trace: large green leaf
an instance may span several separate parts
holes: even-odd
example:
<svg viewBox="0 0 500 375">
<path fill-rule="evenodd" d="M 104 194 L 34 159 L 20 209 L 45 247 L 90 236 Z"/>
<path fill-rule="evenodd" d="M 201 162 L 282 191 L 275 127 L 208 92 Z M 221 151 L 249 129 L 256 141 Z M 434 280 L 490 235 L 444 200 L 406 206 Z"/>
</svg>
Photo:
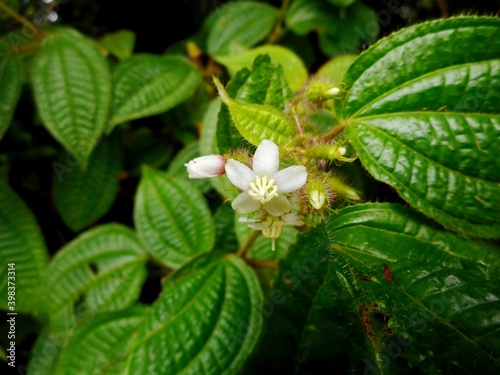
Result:
<svg viewBox="0 0 500 375">
<path fill-rule="evenodd" d="M 335 368 L 340 372 L 387 374 L 428 373 L 443 374 L 448 373 L 465 374 L 472 373 L 479 365 L 485 374 L 494 374 L 500 369 L 498 339 L 498 316 L 500 288 L 496 282 L 499 275 L 500 260 L 497 247 L 446 232 L 400 205 L 390 204 L 364 204 L 346 208 L 330 219 L 325 228 L 317 228 L 301 238 L 282 267 L 282 274 L 273 289 L 276 302 L 268 298 L 264 303 L 270 316 L 268 323 L 269 331 L 263 336 L 261 346 L 254 361 L 254 367 L 282 367 L 282 371 L 290 373 L 319 373 L 329 368 Z M 294 308 L 293 317 L 288 313 Z"/>
<path fill-rule="evenodd" d="M 6 55 L 8 54 L 0 56 L 0 103 L 3 103 L 0 107 L 0 141 L 10 124 L 10 123 L 21 92 L 23 73 L 21 58 L 16 55 Z M 0 45 L 0 54 L 3 54 L 3 47 Z"/>
<path fill-rule="evenodd" d="M 134 210 L 134 219 L 138 234 L 143 243 L 147 246 L 149 253 L 167 265 L 173 267 L 179 267 L 195 255 L 210 251 L 214 243 L 215 235 L 214 222 L 205 200 L 198 190 L 187 181 L 173 178 L 162 172 L 156 171 L 148 167 L 144 167 L 142 178 L 137 191 Z"/>
<path fill-rule="evenodd" d="M 289 84 L 291 89 L 295 91 L 299 90 L 307 83 L 308 77 L 308 72 L 303 62 L 294 52 L 287 48 L 281 46 L 271 45 L 264 45 L 233 56 L 217 56 L 215 59 L 227 67 L 233 77 L 240 69 L 249 68 L 256 69 L 255 61 L 259 55 L 268 55 L 271 59 L 272 63 L 281 66 L 282 72 L 273 71 L 273 75 L 282 74 L 287 81 L 279 85 Z M 266 90 L 266 85 L 265 81 L 270 79 L 265 76 L 260 89 Z M 277 77 L 269 77 L 275 80 Z"/>
<path fill-rule="evenodd" d="M 51 317 L 59 310 L 77 303 L 76 308 L 92 313 L 103 311 L 115 311 L 129 306 L 135 301 L 139 294 L 146 275 L 145 263 L 148 255 L 134 232 L 128 228 L 119 224 L 105 224 L 82 234 L 59 251 L 50 264 L 43 286 L 44 307 Z"/>
<path fill-rule="evenodd" d="M 242 67 L 235 75 L 227 85 L 227 91 L 228 95 L 236 100 L 247 103 L 264 104 L 283 110 L 287 100 L 291 99 L 292 93 L 285 78 L 281 65 L 272 64 L 269 56 L 265 55 L 258 55 L 253 62 L 252 69 Z M 218 148 L 221 153 L 227 152 L 228 150 L 246 146 L 246 142 L 238 132 L 232 120 L 228 106 L 223 104 L 218 114 L 216 135 Z"/>
<path fill-rule="evenodd" d="M 374 177 L 395 187 L 403 198 L 416 208 L 451 229 L 480 237 L 500 237 L 500 163 L 495 156 L 500 144 L 500 18 L 460 17 L 430 22 L 405 29 L 382 40 L 357 59 L 346 74 L 345 80 L 348 86 L 344 115 L 349 116 L 345 134 L 355 148 L 363 164 Z M 486 47 L 478 39 L 485 41 Z"/>
<path fill-rule="evenodd" d="M 43 44 L 43 48 L 35 58 L 32 68 L 32 78 L 35 100 L 44 124 L 53 136 L 73 155 L 86 159 L 95 147 L 106 125 L 111 101 L 111 82 L 108 65 L 96 44 L 76 31 L 68 28 L 61 28 L 48 34 Z"/>
<path fill-rule="evenodd" d="M 44 240 L 37 222 L 34 216 L 26 205 L 10 188 L 6 182 L 0 180 L 0 271 L 3 276 L 0 281 L 0 294 L 5 297 L 0 299 L 0 309 L 8 311 L 32 313 L 39 307 L 39 289 L 48 261 L 48 255 Z M 14 299 L 8 300 L 8 291 L 14 291 Z"/>
<path fill-rule="evenodd" d="M 123 374 L 126 369 L 125 365 L 126 355 L 135 337 L 135 332 L 145 313 L 145 309 L 136 307 L 116 312 L 99 314 L 80 325 L 72 336 L 69 342 L 59 357 L 56 369 L 52 374 L 80 374 L 84 375 L 113 374 Z"/>
<path fill-rule="evenodd" d="M 214 82 L 218 90 L 222 100 L 227 106 L 234 124 L 241 135 L 249 142 L 257 147 L 263 139 L 269 139 L 279 145 L 283 145 L 289 142 L 291 137 L 296 134 L 296 126 L 288 116 L 283 112 L 272 106 L 243 102 L 230 98 L 219 80 L 215 78 Z"/>
<path fill-rule="evenodd" d="M 113 73 L 113 100 L 111 121 L 113 125 L 127 121 L 161 113 L 175 106 L 190 97 L 201 83 L 202 77 L 200 71 L 183 56 L 160 56 L 145 54 L 139 54 L 123 61 L 117 66 Z"/>
<path fill-rule="evenodd" d="M 216 10 L 215 17 L 210 26 L 208 35 L 207 44 L 208 53 L 213 56 L 218 55 L 229 55 L 234 51 L 246 47 L 251 47 L 265 38 L 270 32 L 274 24 L 278 14 L 278 10 L 273 6 L 263 3 L 255 1 L 242 1 L 238 2 L 231 2 Z"/>
<path fill-rule="evenodd" d="M 118 176 L 122 163 L 122 156 L 120 139 L 115 135 L 109 138 L 104 139 L 91 155 L 87 165 L 73 168 L 66 164 L 67 160 L 61 159 L 53 164 L 53 168 L 56 168 L 55 163 L 59 164 L 57 168 L 60 173 L 54 174 L 53 185 L 54 200 L 57 208 L 67 226 L 76 232 L 93 223 L 107 212 L 113 203 L 119 190 Z"/>
<path fill-rule="evenodd" d="M 178 374 L 236 374 L 252 350 L 261 329 L 262 319 L 257 308 L 262 301 L 262 293 L 254 271 L 236 256 L 212 253 L 198 258 L 193 262 L 170 276 L 164 286 L 164 292 L 151 308 L 138 331 L 138 337 L 132 350 L 129 363 L 129 374 L 161 373 Z"/>
</svg>

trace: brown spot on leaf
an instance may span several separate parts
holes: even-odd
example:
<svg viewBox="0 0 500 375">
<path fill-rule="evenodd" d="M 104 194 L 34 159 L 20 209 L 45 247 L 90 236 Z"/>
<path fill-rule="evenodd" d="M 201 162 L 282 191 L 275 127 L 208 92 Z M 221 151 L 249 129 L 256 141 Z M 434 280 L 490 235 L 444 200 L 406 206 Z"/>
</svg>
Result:
<svg viewBox="0 0 500 375">
<path fill-rule="evenodd" d="M 384 270 L 383 277 L 386 280 L 390 282 L 394 281 L 393 280 L 393 276 L 392 271 L 388 265 L 384 263 L 382 266 L 383 270 Z"/>
</svg>

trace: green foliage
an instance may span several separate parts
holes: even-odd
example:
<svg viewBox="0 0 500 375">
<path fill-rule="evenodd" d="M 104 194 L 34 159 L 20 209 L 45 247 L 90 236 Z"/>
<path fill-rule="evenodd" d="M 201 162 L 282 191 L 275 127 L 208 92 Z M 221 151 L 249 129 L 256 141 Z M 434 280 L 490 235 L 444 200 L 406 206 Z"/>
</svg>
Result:
<svg viewBox="0 0 500 375">
<path fill-rule="evenodd" d="M 143 171 L 143 175 L 137 193 L 134 210 L 134 220 L 140 239 L 147 247 L 150 254 L 165 264 L 171 267 L 179 267 L 194 256 L 211 250 L 214 242 L 214 235 L 215 231 L 213 219 L 202 195 L 189 182 L 169 177 L 164 173 L 145 167 Z"/>
<path fill-rule="evenodd" d="M 67 28 L 60 28 L 49 34 L 44 41 L 42 51 L 37 55 L 32 67 L 31 76 L 36 103 L 44 124 L 52 135 L 71 153 L 76 157 L 87 159 L 96 145 L 106 126 L 111 99 L 111 83 L 108 65 L 95 43 L 75 30 Z"/>
<path fill-rule="evenodd" d="M 170 372 L 196 374 L 200 373 L 231 374 L 241 367 L 246 358 L 250 353 L 259 335 L 262 321 L 257 308 L 262 299 L 262 293 L 254 271 L 239 258 L 234 256 L 222 257 L 216 253 L 196 259 L 169 277 L 164 286 L 164 292 L 146 315 L 139 329 L 129 359 L 129 374 L 142 374 L 146 372 L 160 373 L 166 369 Z M 177 332 L 184 332 L 184 336 L 176 338 Z"/>
<path fill-rule="evenodd" d="M 281 267 L 282 271 L 264 304 L 266 330 L 263 335 L 251 367 L 258 369 L 269 368 L 291 373 L 317 373 L 334 366 L 341 372 L 348 371 L 374 373 L 407 373 L 410 367 L 423 373 L 436 372 L 470 373 L 480 363 L 487 373 L 493 373 L 497 365 L 498 351 L 492 351 L 495 346 L 495 329 L 494 317 L 498 308 L 498 299 L 492 297 L 500 292 L 494 281 L 498 276 L 499 265 L 498 248 L 445 232 L 409 210 L 394 204 L 367 204 L 344 208 L 325 225 L 301 237 Z M 344 345 L 331 345 L 333 337 Z M 288 313 L 292 308 L 296 313 L 292 316 Z M 481 316 L 481 323 L 477 322 L 476 316 Z"/>
<path fill-rule="evenodd" d="M 61 156 L 60 161 L 54 162 L 53 167 L 61 172 L 54 174 L 53 185 L 54 201 L 61 216 L 68 227 L 77 232 L 86 227 L 101 217 L 108 211 L 115 199 L 119 188 L 118 175 L 122 165 L 121 145 L 119 137 L 115 134 L 102 140 L 91 155 L 87 165 L 80 165 L 73 169 L 64 164 L 66 155 Z"/>
<path fill-rule="evenodd" d="M 408 28 L 381 41 L 353 64 L 346 76 L 349 94 L 345 103 L 345 114 L 353 117 L 345 134 L 355 147 L 364 166 L 378 179 L 394 186 L 411 205 L 453 230 L 462 231 L 478 237 L 500 237 L 500 222 L 497 214 L 500 207 L 498 191 L 500 179 L 498 159 L 493 156 L 499 145 L 500 127 L 499 112 L 500 87 L 497 80 L 500 64 L 500 38 L 497 31 L 500 26 L 498 19 L 484 18 L 457 18 Z M 442 58 L 436 53 L 460 41 L 464 49 L 459 51 L 453 49 Z M 491 48 L 485 49 L 478 45 L 477 37 L 487 38 Z M 401 64 L 403 53 L 410 56 Z M 375 79 L 377 84 L 367 91 Z"/>
<path fill-rule="evenodd" d="M 378 42 L 380 12 L 354 0 L 295 0 L 278 3 L 266 1 L 234 1 L 216 4 L 209 15 L 199 6 L 192 22 L 199 24 L 190 38 L 171 44 L 159 23 L 155 40 L 163 55 L 145 52 L 141 31 L 97 27 L 65 26 L 64 13 L 52 28 L 33 18 L 36 8 L 14 1 L 0 2 L 0 266 L 0 309 L 16 314 L 16 358 L 11 358 L 8 339 L 0 340 L 2 360 L 29 374 L 244 374 L 265 373 L 316 374 L 332 373 L 409 374 L 496 374 L 500 372 L 498 324 L 499 299 L 500 177 L 500 22 L 498 17 L 448 17 L 403 28 L 423 10 L 416 4 L 409 17 L 400 12 Z M 57 15 L 58 6 L 77 7 L 77 3 L 36 5 Z"/>
<path fill-rule="evenodd" d="M 141 54 L 132 57 L 120 63 L 113 72 L 113 100 L 111 121 L 113 125 L 130 120 L 162 113 L 189 98 L 200 84 L 201 76 L 198 70 L 187 60 L 180 56 L 160 56 Z"/>
<path fill-rule="evenodd" d="M 42 279 L 46 271 L 48 260 L 48 254 L 44 239 L 35 218 L 26 205 L 10 188 L 6 182 L 0 180 L 0 226 L 1 230 L 0 253 L 1 264 L 0 269 L 4 276 L 0 282 L 0 291 L 5 298 L 1 299 L 0 306 L 2 310 L 19 312 L 34 313 L 39 305 L 39 291 Z M 13 295 L 12 299 L 6 298 Z"/>
<path fill-rule="evenodd" d="M 119 224 L 107 224 L 85 232 L 60 250 L 50 264 L 43 284 L 42 297 L 45 303 L 38 308 L 46 311 L 49 316 L 56 317 L 58 311 L 69 306 L 78 310 L 94 313 L 102 311 L 114 311 L 130 306 L 136 300 L 145 277 L 145 271 L 146 252 L 133 231 Z"/>
<path fill-rule="evenodd" d="M 277 9 L 269 5 L 255 1 L 241 1 L 239 2 L 231 2 L 215 12 L 215 17 L 212 21 L 207 40 L 207 49 L 209 54 L 213 56 L 221 56 L 234 54 L 233 52 L 245 47 L 251 47 L 265 38 L 271 30 L 275 22 L 278 13 Z"/>
<path fill-rule="evenodd" d="M 2 138 L 10 123 L 21 92 L 23 73 L 23 69 L 22 62 L 19 56 L 15 55 L 6 55 L 0 57 L 0 86 L 2 89 L 0 92 L 0 101 L 2 105 L 0 108 L 0 140 Z M 2 53 L 4 48 L 0 45 L 0 54 Z"/>
</svg>

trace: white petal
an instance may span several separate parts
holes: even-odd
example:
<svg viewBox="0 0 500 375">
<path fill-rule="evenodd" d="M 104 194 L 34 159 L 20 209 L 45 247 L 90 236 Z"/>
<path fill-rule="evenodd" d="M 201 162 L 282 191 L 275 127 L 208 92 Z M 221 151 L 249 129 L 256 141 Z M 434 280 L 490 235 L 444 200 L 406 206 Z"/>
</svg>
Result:
<svg viewBox="0 0 500 375">
<path fill-rule="evenodd" d="M 271 222 L 267 221 L 262 221 L 264 222 L 252 223 L 248 223 L 247 226 L 253 229 L 258 230 L 264 230 L 268 228 L 271 224 Z"/>
<path fill-rule="evenodd" d="M 241 192 L 235 199 L 232 203 L 232 208 L 239 213 L 245 214 L 254 212 L 260 209 L 261 205 L 259 201 L 254 200 L 247 192 Z"/>
<path fill-rule="evenodd" d="M 253 162 L 253 170 L 255 174 L 261 177 L 266 176 L 269 178 L 273 178 L 272 176 L 278 171 L 279 165 L 279 151 L 277 145 L 273 141 L 267 140 L 263 140 L 259 145 L 254 155 Z"/>
<path fill-rule="evenodd" d="M 225 169 L 225 158 L 221 155 L 208 155 L 199 157 L 192 160 L 185 164 L 188 172 L 189 178 L 193 179 L 204 178 L 208 178 L 218 176 L 224 173 Z"/>
<path fill-rule="evenodd" d="M 278 197 L 273 198 L 270 202 L 263 204 L 263 207 L 270 215 L 275 216 L 280 216 L 290 211 L 291 206 L 290 203 L 286 197 L 282 196 L 278 196 Z"/>
<path fill-rule="evenodd" d="M 253 171 L 245 165 L 233 159 L 229 159 L 225 165 L 225 169 L 227 176 L 232 184 L 242 190 L 247 191 L 250 187 L 250 183 L 255 180 L 255 175 Z"/>
<path fill-rule="evenodd" d="M 291 166 L 276 173 L 273 177 L 275 179 L 275 183 L 278 187 L 278 193 L 281 194 L 289 193 L 298 189 L 302 187 L 306 183 L 307 179 L 307 172 L 305 166 Z"/>
<path fill-rule="evenodd" d="M 304 222 L 302 220 L 302 216 L 295 213 L 287 213 L 289 214 L 282 215 L 281 218 L 283 220 L 283 224 L 282 225 L 296 226 L 300 226 L 304 224 Z"/>
</svg>

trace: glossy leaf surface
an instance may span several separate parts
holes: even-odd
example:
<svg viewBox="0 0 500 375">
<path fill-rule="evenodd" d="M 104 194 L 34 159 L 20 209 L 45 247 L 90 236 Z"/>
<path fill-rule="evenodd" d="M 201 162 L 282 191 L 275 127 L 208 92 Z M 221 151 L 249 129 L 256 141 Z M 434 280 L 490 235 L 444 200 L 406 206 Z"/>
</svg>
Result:
<svg viewBox="0 0 500 375">
<path fill-rule="evenodd" d="M 261 2 L 251 1 L 242 1 L 229 3 L 216 10 L 215 19 L 212 24 L 209 31 L 207 43 L 207 47 L 209 54 L 213 56 L 220 55 L 229 55 L 236 49 L 244 47 L 251 47 L 265 38 L 271 30 L 278 14 L 278 10 L 274 7 Z"/>
<path fill-rule="evenodd" d="M 145 264 L 147 257 L 146 251 L 133 231 L 126 227 L 119 224 L 107 224 L 93 229 L 82 234 L 59 251 L 50 264 L 45 281 L 42 295 L 46 302 L 44 306 L 50 316 L 55 316 L 58 310 L 74 305 L 80 297 L 82 307 L 78 302 L 75 307 L 91 313 L 102 311 L 115 311 L 129 306 L 135 301 L 139 294 L 145 277 Z"/>
<path fill-rule="evenodd" d="M 130 120 L 158 114 L 167 110 L 182 102 L 192 95 L 201 82 L 201 73 L 185 58 L 181 56 L 159 56 L 144 54 L 134 56 L 120 63 L 113 72 L 113 101 L 111 122 L 115 125 Z"/>
<path fill-rule="evenodd" d="M 96 44 L 75 30 L 67 28 L 60 28 L 48 35 L 44 42 L 42 51 L 35 58 L 32 69 L 32 80 L 35 100 L 44 124 L 52 135 L 70 152 L 75 156 L 85 159 L 91 154 L 105 128 L 108 117 L 111 99 L 111 83 L 108 65 Z"/>
<path fill-rule="evenodd" d="M 118 175 L 122 165 L 122 152 L 119 138 L 115 135 L 105 139 L 99 144 L 91 155 L 87 165 L 78 165 L 72 168 L 65 164 L 64 157 L 57 161 L 60 173 L 53 176 L 53 193 L 56 206 L 67 226 L 76 232 L 90 225 L 106 213 L 114 202 L 119 189 Z"/>
<path fill-rule="evenodd" d="M 210 374 L 234 374 L 239 370 L 250 353 L 260 332 L 262 320 L 257 307 L 262 298 L 260 287 L 253 270 L 246 265 L 241 259 L 231 255 L 211 254 L 199 258 L 170 276 L 164 285 L 164 292 L 148 313 L 138 331 L 138 337 L 132 350 L 129 363 L 129 374 L 159 373 Z"/>
<path fill-rule="evenodd" d="M 441 20 L 405 29 L 379 42 L 354 62 L 345 77 L 348 88 L 344 114 L 352 118 L 344 133 L 356 149 L 363 164 L 374 177 L 395 187 L 403 198 L 414 207 L 451 229 L 479 237 L 500 237 L 499 198 L 500 185 L 499 164 L 494 155 L 499 146 L 500 132 L 500 51 L 500 20 L 493 18 L 461 17 L 448 20 Z M 487 48 L 476 41 L 487 40 Z M 454 47 L 460 41 L 460 50 Z"/>
<path fill-rule="evenodd" d="M 0 291 L 4 297 L 0 303 L 0 308 L 7 311 L 33 313 L 39 309 L 39 290 L 48 262 L 48 252 L 43 237 L 36 219 L 24 202 L 4 181 L 0 181 L 0 261 L 1 259 L 0 270 L 4 276 L 0 281 Z M 8 290 L 13 298 L 9 301 Z"/>
<path fill-rule="evenodd" d="M 486 374 L 498 369 L 499 352 L 495 337 L 498 333 L 498 326 L 495 322 L 499 305 L 499 289 L 494 281 L 498 276 L 499 264 L 498 248 L 486 243 L 476 242 L 444 231 L 410 210 L 395 204 L 364 204 L 343 209 L 329 220 L 325 228 L 318 228 L 301 237 L 282 267 L 282 274 L 265 303 L 269 318 L 266 325 L 270 329 L 264 335 L 253 363 L 296 373 L 317 373 L 331 367 L 343 371 L 388 374 L 410 373 L 410 369 L 424 373 L 469 373 L 480 363 Z M 266 349 L 279 347 L 273 356 L 266 355 Z M 342 341 L 343 345 L 329 345 L 333 337 Z M 290 357 L 295 358 L 294 364 L 285 361 Z M 293 306 L 295 314 L 287 314 Z"/>
<path fill-rule="evenodd" d="M 194 256 L 211 250 L 214 242 L 215 231 L 213 219 L 204 198 L 198 190 L 187 181 L 170 177 L 164 173 L 145 167 L 143 171 L 143 175 L 137 193 L 134 210 L 134 221 L 141 241 L 147 246 L 149 253 L 167 265 L 173 267 L 179 267 Z"/>
</svg>

